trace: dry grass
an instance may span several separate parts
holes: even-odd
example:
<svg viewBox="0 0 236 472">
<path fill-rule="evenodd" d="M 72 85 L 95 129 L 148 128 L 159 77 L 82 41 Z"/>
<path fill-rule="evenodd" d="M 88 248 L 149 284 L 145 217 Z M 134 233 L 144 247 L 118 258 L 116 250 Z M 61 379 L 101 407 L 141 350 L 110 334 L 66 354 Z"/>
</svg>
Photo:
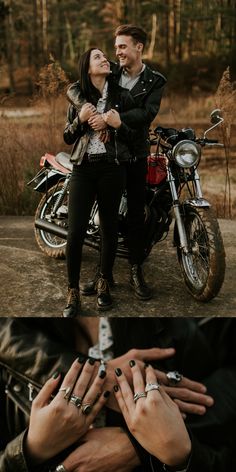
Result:
<svg viewBox="0 0 236 472">
<path fill-rule="evenodd" d="M 39 159 L 46 152 L 56 153 L 62 150 L 69 150 L 63 141 L 63 131 L 66 115 L 67 103 L 64 92 L 68 82 L 62 70 L 58 68 L 58 64 L 53 61 L 41 71 L 38 82 L 39 91 L 30 104 L 30 108 L 42 113 L 31 118 L 12 118 L 0 117 L 0 142 L 1 148 L 0 171 L 0 214 L 13 214 L 18 215 L 33 214 L 39 197 L 32 189 L 26 186 L 26 182 L 30 180 L 39 169 Z M 232 127 L 233 118 L 229 118 L 230 128 L 230 143 L 228 165 L 227 169 L 227 157 L 224 150 L 217 148 L 213 150 L 205 150 L 199 169 L 205 197 L 211 201 L 220 217 L 236 217 L 236 190 L 234 190 L 236 179 L 236 170 L 232 164 L 236 157 L 236 129 Z M 204 96 L 186 97 L 166 96 L 163 100 L 161 109 L 157 121 L 164 126 L 172 126 L 178 128 L 191 126 L 195 129 L 198 136 L 202 135 L 204 130 L 210 125 L 209 118 L 210 112 L 219 105 L 214 96 Z M 225 184 L 227 175 L 230 182 L 230 214 L 225 203 Z M 215 137 L 222 141 L 222 133 L 219 128 L 208 137 Z M 6 99 L 0 108 L 0 112 L 7 109 L 8 103 Z M 12 109 L 14 103 L 8 102 Z"/>
</svg>

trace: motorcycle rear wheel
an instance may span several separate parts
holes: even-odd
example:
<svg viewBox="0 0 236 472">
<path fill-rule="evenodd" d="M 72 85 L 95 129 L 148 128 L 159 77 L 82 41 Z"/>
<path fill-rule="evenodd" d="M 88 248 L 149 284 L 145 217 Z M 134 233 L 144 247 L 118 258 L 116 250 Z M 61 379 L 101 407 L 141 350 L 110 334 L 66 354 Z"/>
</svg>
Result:
<svg viewBox="0 0 236 472">
<path fill-rule="evenodd" d="M 40 249 L 48 256 L 58 259 L 65 259 L 66 253 L 66 240 L 59 237 L 43 230 L 35 227 L 35 235 L 36 241 Z M 56 186 L 55 186 L 48 190 L 47 194 L 44 194 L 40 201 L 36 210 L 35 216 L 35 220 L 40 219 L 46 219 L 47 215 L 49 216 L 61 190 L 63 184 L 60 183 Z M 63 204 L 67 205 L 67 199 L 68 195 L 67 194 L 62 203 Z"/>
<path fill-rule="evenodd" d="M 211 208 L 197 208 L 186 206 L 184 220 L 186 233 L 190 249 L 188 254 L 184 253 L 178 245 L 177 248 L 178 258 L 187 288 L 193 297 L 199 301 L 206 302 L 215 297 L 219 292 L 223 283 L 225 274 L 225 252 L 222 237 L 217 219 L 214 212 Z"/>
</svg>

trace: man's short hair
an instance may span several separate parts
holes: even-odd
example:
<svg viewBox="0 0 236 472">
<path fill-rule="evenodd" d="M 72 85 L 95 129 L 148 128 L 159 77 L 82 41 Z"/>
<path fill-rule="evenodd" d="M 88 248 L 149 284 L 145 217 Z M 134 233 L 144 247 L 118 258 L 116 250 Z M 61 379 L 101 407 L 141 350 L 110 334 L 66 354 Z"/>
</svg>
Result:
<svg viewBox="0 0 236 472">
<path fill-rule="evenodd" d="M 126 24 L 128 25 L 120 25 L 115 31 L 115 37 L 122 35 L 128 36 L 132 37 L 134 42 L 137 43 L 139 42 L 143 44 L 144 48 L 147 40 L 147 34 L 142 28 L 131 24 Z"/>
</svg>

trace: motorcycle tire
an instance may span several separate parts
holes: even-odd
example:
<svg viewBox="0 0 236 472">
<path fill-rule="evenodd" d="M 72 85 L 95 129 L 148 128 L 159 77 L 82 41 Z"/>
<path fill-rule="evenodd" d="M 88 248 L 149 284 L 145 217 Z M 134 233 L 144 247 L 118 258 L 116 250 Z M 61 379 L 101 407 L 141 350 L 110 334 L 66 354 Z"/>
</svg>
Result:
<svg viewBox="0 0 236 472">
<path fill-rule="evenodd" d="M 66 240 L 59 237 L 36 227 L 34 228 L 36 241 L 40 249 L 48 256 L 58 259 L 65 259 L 66 253 Z M 40 201 L 36 210 L 35 216 L 35 220 L 40 219 L 45 219 L 46 216 L 50 214 L 52 208 L 57 198 L 63 184 L 64 183 L 60 183 L 48 190 L 47 194 L 44 194 Z M 67 205 L 67 200 L 68 196 L 67 194 L 62 203 Z M 59 221 L 62 222 L 62 220 Z"/>
<path fill-rule="evenodd" d="M 210 208 L 196 208 L 185 205 L 184 212 L 184 221 L 186 233 L 190 249 L 190 254 L 185 254 L 177 244 L 177 250 L 178 258 L 187 288 L 193 297 L 199 301 L 207 302 L 216 296 L 219 292 L 223 283 L 225 274 L 225 252 L 222 237 L 217 219 L 214 211 Z"/>
</svg>

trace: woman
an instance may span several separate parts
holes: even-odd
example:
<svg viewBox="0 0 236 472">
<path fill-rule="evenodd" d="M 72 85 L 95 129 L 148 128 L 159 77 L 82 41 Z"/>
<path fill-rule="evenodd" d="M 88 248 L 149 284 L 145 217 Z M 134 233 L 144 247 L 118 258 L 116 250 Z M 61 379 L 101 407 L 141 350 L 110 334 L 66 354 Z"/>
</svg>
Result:
<svg viewBox="0 0 236 472">
<path fill-rule="evenodd" d="M 64 139 L 67 144 L 74 144 L 70 160 L 74 163 L 70 186 L 69 213 L 69 227 L 67 243 L 68 297 L 67 305 L 63 313 L 63 317 L 74 317 L 79 314 L 80 307 L 79 283 L 82 252 L 82 247 L 88 224 L 92 206 L 96 197 L 98 203 L 101 233 L 101 253 L 100 272 L 97 284 L 97 308 L 102 311 L 111 308 L 112 304 L 108 283 L 112 281 L 112 270 L 114 262 L 117 244 L 118 209 L 125 181 L 125 167 L 123 163 L 129 159 L 130 155 L 127 145 L 129 130 L 125 124 L 121 122 L 119 113 L 133 107 L 133 100 L 128 91 L 121 88 L 110 79 L 110 65 L 102 50 L 91 48 L 82 55 L 79 62 L 79 80 L 68 89 L 68 98 L 71 103 L 68 113 L 68 120 L 64 132 Z M 93 129 L 88 125 L 96 114 L 101 114 L 110 127 L 102 132 Z"/>
</svg>

